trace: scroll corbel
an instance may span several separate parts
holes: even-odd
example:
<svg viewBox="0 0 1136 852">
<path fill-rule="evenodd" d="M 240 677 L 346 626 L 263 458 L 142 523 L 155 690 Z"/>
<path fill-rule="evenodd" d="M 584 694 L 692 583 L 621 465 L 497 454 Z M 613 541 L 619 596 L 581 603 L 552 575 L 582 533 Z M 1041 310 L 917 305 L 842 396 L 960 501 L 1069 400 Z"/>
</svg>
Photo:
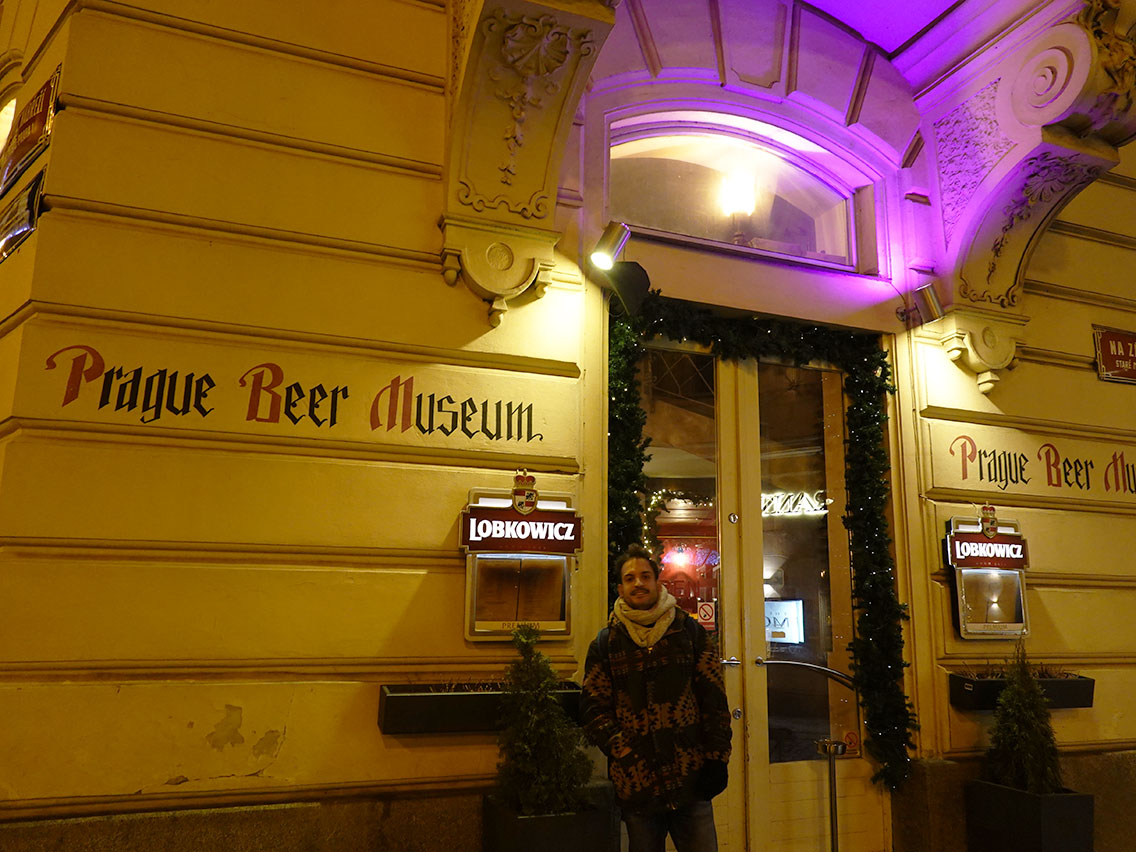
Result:
<svg viewBox="0 0 1136 852">
<path fill-rule="evenodd" d="M 488 228 L 480 223 L 444 218 L 441 224 L 444 235 L 442 258 L 443 277 L 447 284 L 455 286 L 460 282 L 489 304 L 488 316 L 491 326 L 498 326 L 511 301 L 529 290 L 536 299 L 542 297 L 548 284 L 547 277 L 555 265 L 554 254 L 556 235 L 534 229 L 504 228 L 498 224 Z"/>
<path fill-rule="evenodd" d="M 940 340 L 950 359 L 974 374 L 979 392 L 988 395 L 1000 380 L 1003 371 L 1016 367 L 1016 351 L 1020 333 L 1028 321 L 1027 317 L 1010 315 L 988 315 L 984 312 L 958 308 L 940 319 Z"/>
</svg>

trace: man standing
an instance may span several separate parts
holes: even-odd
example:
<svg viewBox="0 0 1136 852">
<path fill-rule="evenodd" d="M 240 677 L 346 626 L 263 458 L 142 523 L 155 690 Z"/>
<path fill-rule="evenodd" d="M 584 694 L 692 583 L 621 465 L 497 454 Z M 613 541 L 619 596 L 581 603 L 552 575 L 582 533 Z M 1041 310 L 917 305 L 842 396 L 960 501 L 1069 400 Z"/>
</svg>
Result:
<svg viewBox="0 0 1136 852">
<path fill-rule="evenodd" d="M 726 787 L 731 735 L 730 718 L 716 641 L 680 607 L 658 579 L 659 566 L 646 550 L 635 545 L 617 559 L 618 595 L 608 623 L 588 649 L 585 671 L 582 714 L 586 737 L 609 757 L 609 772 L 629 836 L 629 852 L 662 852 L 668 832 L 679 852 L 717 852 L 717 840 L 710 800 Z"/>
</svg>

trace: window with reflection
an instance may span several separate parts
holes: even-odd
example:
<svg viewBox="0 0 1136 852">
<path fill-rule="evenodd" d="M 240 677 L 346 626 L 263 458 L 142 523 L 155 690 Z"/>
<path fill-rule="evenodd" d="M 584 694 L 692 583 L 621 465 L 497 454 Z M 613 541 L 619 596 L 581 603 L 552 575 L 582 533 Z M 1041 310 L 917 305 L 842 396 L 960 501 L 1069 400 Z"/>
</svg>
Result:
<svg viewBox="0 0 1136 852">
<path fill-rule="evenodd" d="M 847 535 L 840 520 L 844 501 L 843 468 L 843 400 L 841 375 L 834 371 L 764 363 L 759 366 L 759 393 L 763 536 L 763 578 L 768 656 L 772 660 L 798 662 L 807 666 L 773 665 L 768 668 L 768 693 L 770 762 L 786 762 L 818 758 L 815 742 L 822 739 L 848 740 L 850 732 L 858 743 L 858 719 L 853 693 L 809 665 L 850 672 L 847 646 L 852 636 L 850 573 Z"/>
<path fill-rule="evenodd" d="M 645 537 L 659 556 L 661 581 L 676 599 L 676 603 L 712 632 L 718 631 L 719 577 L 720 559 L 715 501 L 717 493 L 715 395 L 715 360 L 711 355 L 650 349 L 640 366 L 642 405 L 647 414 L 645 433 L 651 437 L 650 460 L 645 467 L 649 496 L 646 514 L 648 527 Z"/>
<path fill-rule="evenodd" d="M 753 120 L 738 127 L 711 127 L 699 123 L 634 125 L 614 128 L 609 167 L 609 209 L 612 218 L 642 230 L 844 267 L 853 266 L 851 200 L 854 188 L 824 166 L 834 159 L 820 147 L 799 136 Z"/>
</svg>

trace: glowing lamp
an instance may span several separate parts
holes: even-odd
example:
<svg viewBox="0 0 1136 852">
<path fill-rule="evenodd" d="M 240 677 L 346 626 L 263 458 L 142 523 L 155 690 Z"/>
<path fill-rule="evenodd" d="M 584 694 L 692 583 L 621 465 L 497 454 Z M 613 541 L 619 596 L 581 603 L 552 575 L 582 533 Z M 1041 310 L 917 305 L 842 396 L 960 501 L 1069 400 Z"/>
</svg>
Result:
<svg viewBox="0 0 1136 852">
<path fill-rule="evenodd" d="M 724 175 L 719 191 L 718 200 L 724 215 L 752 215 L 756 206 L 755 178 L 752 173 L 741 171 L 736 171 Z"/>
<path fill-rule="evenodd" d="M 610 270 L 614 265 L 616 259 L 630 237 L 630 230 L 626 224 L 613 221 L 608 223 L 590 255 L 590 259 L 593 265 L 602 270 Z"/>
</svg>

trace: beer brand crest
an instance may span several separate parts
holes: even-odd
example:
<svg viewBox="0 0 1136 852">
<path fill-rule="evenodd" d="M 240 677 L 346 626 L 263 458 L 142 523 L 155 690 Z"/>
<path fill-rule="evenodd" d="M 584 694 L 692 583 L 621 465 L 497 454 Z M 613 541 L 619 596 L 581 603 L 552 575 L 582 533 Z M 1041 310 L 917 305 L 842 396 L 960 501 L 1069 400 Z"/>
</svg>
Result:
<svg viewBox="0 0 1136 852">
<path fill-rule="evenodd" d="M 527 515 L 531 513 L 537 508 L 538 498 L 538 493 L 535 487 L 535 477 L 522 470 L 515 475 L 515 484 L 512 492 L 513 500 L 513 507 L 520 515 Z"/>
<path fill-rule="evenodd" d="M 993 538 L 997 535 L 998 529 L 998 524 L 994 507 L 990 505 L 986 505 L 981 508 L 981 516 L 980 521 L 982 534 L 989 538 Z"/>
</svg>

